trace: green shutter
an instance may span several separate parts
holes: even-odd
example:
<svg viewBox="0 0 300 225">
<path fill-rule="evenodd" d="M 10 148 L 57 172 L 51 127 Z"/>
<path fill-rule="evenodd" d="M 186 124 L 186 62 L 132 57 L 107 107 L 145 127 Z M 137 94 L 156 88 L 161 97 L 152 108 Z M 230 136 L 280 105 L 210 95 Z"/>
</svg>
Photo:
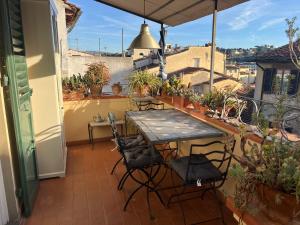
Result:
<svg viewBox="0 0 300 225">
<path fill-rule="evenodd" d="M 38 187 L 38 182 L 35 149 L 35 142 L 32 121 L 32 115 L 30 98 L 31 96 L 31 90 L 29 86 L 25 53 L 21 14 L 20 0 L 0 0 L 1 32 L 0 43 L 2 47 L 1 55 L 6 68 L 2 70 L 8 77 L 8 87 L 5 87 L 6 108 L 9 113 L 8 118 L 10 118 L 13 125 L 10 138 L 16 148 L 17 156 L 17 168 L 19 169 L 17 178 L 19 178 L 18 183 L 21 185 L 17 191 L 23 212 L 25 216 L 29 216 L 32 210 Z"/>
</svg>

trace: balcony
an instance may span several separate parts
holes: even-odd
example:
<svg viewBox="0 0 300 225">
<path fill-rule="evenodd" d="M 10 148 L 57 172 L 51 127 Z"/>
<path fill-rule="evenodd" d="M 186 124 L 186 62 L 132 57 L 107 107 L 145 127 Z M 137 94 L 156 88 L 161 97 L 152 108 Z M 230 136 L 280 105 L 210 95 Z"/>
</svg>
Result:
<svg viewBox="0 0 300 225">
<path fill-rule="evenodd" d="M 123 119 L 125 111 L 138 109 L 131 98 L 105 97 L 93 99 L 70 101 L 64 101 L 65 115 L 66 137 L 69 145 L 68 149 L 67 168 L 66 177 L 41 181 L 41 185 L 32 215 L 25 225 L 44 224 L 60 225 L 81 224 L 104 224 L 108 225 L 115 224 L 183 224 L 182 214 L 178 204 L 171 204 L 168 208 L 161 204 L 154 194 L 150 194 L 150 202 L 154 218 L 150 219 L 146 201 L 146 194 L 145 190 L 138 192 L 129 204 L 127 211 L 123 211 L 123 205 L 130 194 L 136 187 L 136 183 L 129 179 L 122 191 L 117 191 L 117 186 L 126 168 L 120 163 L 114 175 L 109 174 L 119 155 L 115 148 L 115 143 L 110 140 L 112 130 L 108 127 L 95 130 L 95 144 L 87 144 L 88 135 L 87 124 L 98 112 L 105 117 L 109 111 L 114 111 L 119 119 Z M 219 193 L 219 198 L 223 199 L 224 215 L 227 224 L 238 224 L 238 219 L 249 225 L 270 224 L 277 224 L 264 213 L 260 212 L 254 215 L 240 211 L 233 203 L 234 187 L 235 182 L 232 177 L 228 177 L 227 181 Z M 200 108 L 196 110 L 185 106 L 189 105 L 182 97 L 158 96 L 153 101 L 164 103 L 166 108 L 175 108 L 228 133 L 233 134 L 237 141 L 240 142 L 240 129 L 218 118 L 213 118 L 205 113 L 205 108 Z M 220 215 L 212 194 L 208 194 L 203 200 L 197 199 L 187 201 L 182 204 L 185 211 L 186 223 L 191 224 L 200 220 L 205 220 Z M 190 143 L 202 143 L 206 140 L 202 141 L 183 142 L 180 154 L 185 155 Z M 252 133 L 248 138 L 253 143 L 261 143 L 262 138 Z M 165 202 L 175 190 L 166 190 L 161 193 Z M 163 187 L 171 185 L 170 175 L 168 173 L 161 185 Z M 243 154 L 239 144 L 236 148 L 237 155 Z M 223 224 L 218 221 L 212 221 L 205 224 Z"/>
</svg>

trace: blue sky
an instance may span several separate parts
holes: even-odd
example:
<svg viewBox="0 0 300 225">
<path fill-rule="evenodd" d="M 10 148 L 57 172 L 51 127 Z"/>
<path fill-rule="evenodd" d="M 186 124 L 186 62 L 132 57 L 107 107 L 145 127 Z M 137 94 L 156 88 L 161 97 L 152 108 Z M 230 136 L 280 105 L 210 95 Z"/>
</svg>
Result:
<svg viewBox="0 0 300 225">
<path fill-rule="evenodd" d="M 285 18 L 291 18 L 298 15 L 297 25 L 300 26 L 300 0 L 250 0 L 250 1 L 239 5 L 225 11 L 219 12 L 217 19 L 217 46 L 227 48 L 241 47 L 248 48 L 257 45 L 271 44 L 275 46 L 280 46 L 287 43 L 287 38 L 285 33 L 286 25 Z M 98 50 L 99 46 L 99 36 L 101 39 L 101 51 L 105 50 L 111 52 L 121 52 L 121 29 L 124 28 L 124 49 L 128 48 L 132 40 L 138 33 L 143 19 L 138 17 L 91 0 L 68 0 L 79 6 L 83 12 L 77 24 L 69 35 L 69 46 L 76 49 L 78 38 L 78 45 L 80 50 Z M 197 20 L 174 27 L 168 27 L 167 32 L 166 43 L 177 44 L 182 46 L 193 45 L 202 45 L 210 41 L 211 35 L 212 16 L 208 16 Z M 156 39 L 159 40 L 159 33 L 160 25 L 147 21 L 150 26 L 151 32 Z"/>
</svg>

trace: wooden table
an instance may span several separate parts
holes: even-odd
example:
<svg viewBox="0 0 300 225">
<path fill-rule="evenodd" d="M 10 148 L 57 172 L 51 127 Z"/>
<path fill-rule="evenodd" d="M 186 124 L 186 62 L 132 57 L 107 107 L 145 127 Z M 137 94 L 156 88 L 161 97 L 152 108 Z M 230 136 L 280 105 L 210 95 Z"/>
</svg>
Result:
<svg viewBox="0 0 300 225">
<path fill-rule="evenodd" d="M 216 128 L 185 113 L 175 109 L 168 109 L 166 110 L 135 111 L 130 111 L 126 112 L 126 120 L 132 121 L 137 127 L 147 140 L 153 144 L 157 144 L 170 142 L 177 141 L 192 140 L 205 138 L 218 137 L 224 136 L 226 134 L 224 132 Z"/>
<path fill-rule="evenodd" d="M 88 131 L 89 137 L 89 141 L 92 145 L 94 143 L 93 130 L 96 127 L 101 127 L 110 126 L 110 125 L 109 121 L 106 120 L 101 122 L 90 121 L 88 124 Z M 121 128 L 121 133 L 123 136 L 123 132 L 124 120 L 118 120 L 114 122 L 116 123 L 115 124 L 120 126 Z"/>
</svg>

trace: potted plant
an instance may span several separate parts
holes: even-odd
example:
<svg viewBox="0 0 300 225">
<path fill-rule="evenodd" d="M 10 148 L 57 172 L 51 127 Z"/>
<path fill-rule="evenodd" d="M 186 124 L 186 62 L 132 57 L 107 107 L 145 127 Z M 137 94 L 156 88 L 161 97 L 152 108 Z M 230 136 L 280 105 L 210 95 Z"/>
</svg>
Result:
<svg viewBox="0 0 300 225">
<path fill-rule="evenodd" d="M 62 89 L 64 95 L 64 99 L 74 100 L 75 99 L 79 99 L 83 97 L 82 94 L 83 86 L 82 77 L 80 74 L 76 75 L 74 73 L 71 77 L 67 77 L 62 79 Z"/>
<path fill-rule="evenodd" d="M 243 212 L 255 213 L 259 211 L 265 215 L 269 220 L 281 224 L 294 224 L 295 221 L 300 222 L 300 206 L 298 202 L 300 195 L 300 143 L 288 141 L 282 138 L 278 138 L 277 132 L 273 132 L 274 129 L 280 129 L 280 127 L 273 128 L 269 128 L 269 123 L 261 114 L 258 115 L 256 123 L 263 136 L 261 143 L 250 143 L 247 138 L 246 125 L 240 126 L 241 136 L 241 155 L 234 155 L 236 162 L 230 170 L 230 174 L 237 181 L 235 190 L 234 199 L 235 207 L 239 209 Z M 282 102 L 275 104 L 279 112 L 282 107 Z M 277 116 L 276 121 L 280 121 L 281 112 Z"/>
<path fill-rule="evenodd" d="M 88 88 L 93 96 L 97 96 L 101 95 L 103 86 L 108 84 L 110 80 L 111 77 L 110 76 L 108 68 L 106 67 L 104 63 L 100 62 L 98 63 L 93 63 L 88 65 L 88 68 L 85 75 L 84 76 L 84 81 L 86 88 Z"/>
<path fill-rule="evenodd" d="M 120 82 L 116 83 L 115 82 L 112 86 L 112 91 L 113 95 L 120 95 L 120 94 L 122 91 L 122 85 L 121 87 Z"/>
<path fill-rule="evenodd" d="M 159 88 L 161 84 L 161 81 L 157 76 L 146 71 L 134 71 L 129 77 L 129 84 L 128 82 L 129 88 L 129 93 L 132 94 L 136 93 L 138 96 L 143 97 L 147 95 L 153 90 Z"/>
<path fill-rule="evenodd" d="M 224 104 L 226 93 L 225 91 L 215 89 L 211 92 L 209 92 L 205 94 L 204 95 L 201 99 L 201 105 L 207 108 L 208 109 L 206 113 L 209 115 L 221 116 L 221 114 Z"/>
</svg>

